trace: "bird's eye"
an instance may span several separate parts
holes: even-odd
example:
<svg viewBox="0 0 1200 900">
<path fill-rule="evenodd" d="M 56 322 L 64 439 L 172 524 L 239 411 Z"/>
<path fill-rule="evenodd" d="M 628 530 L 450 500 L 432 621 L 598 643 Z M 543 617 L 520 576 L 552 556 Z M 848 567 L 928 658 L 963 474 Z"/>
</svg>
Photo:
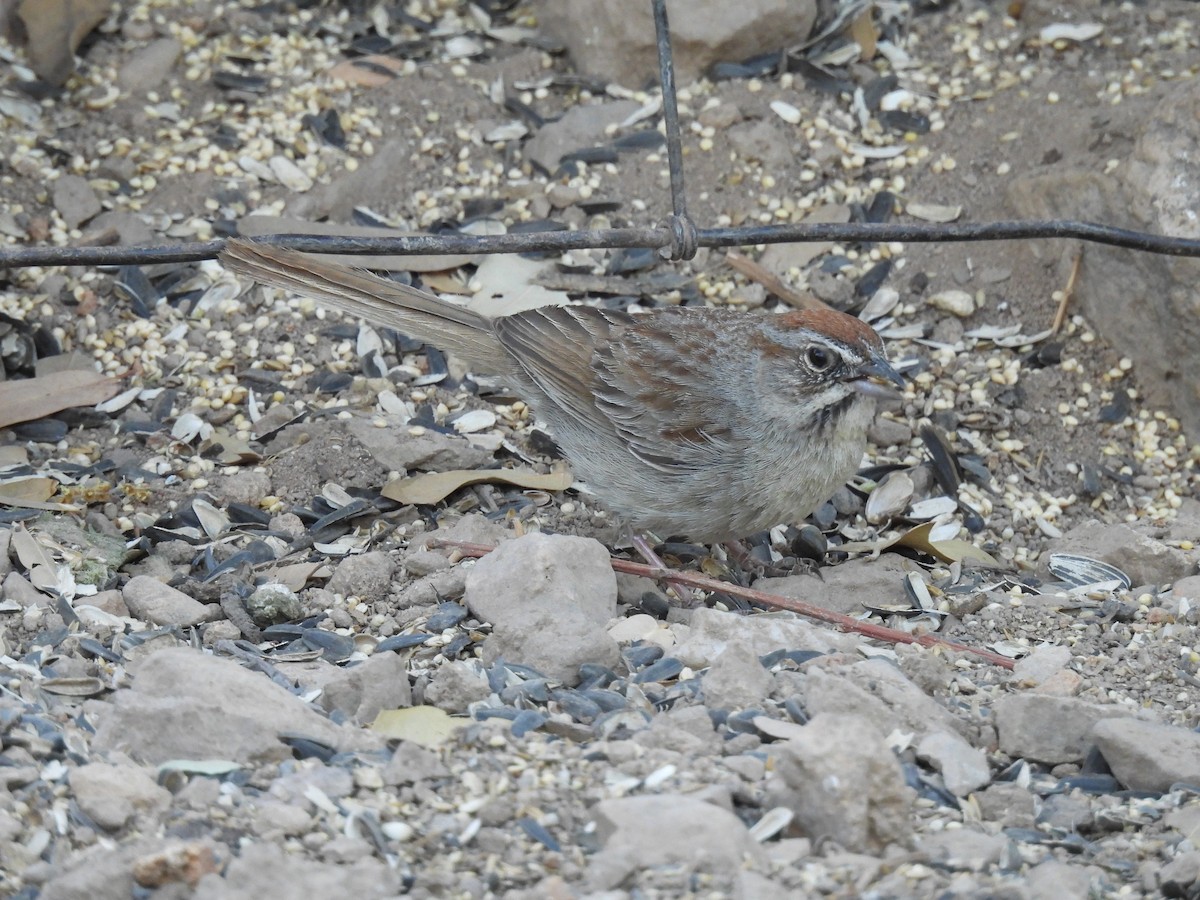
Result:
<svg viewBox="0 0 1200 900">
<path fill-rule="evenodd" d="M 822 372 L 831 368 L 835 361 L 835 357 L 831 351 L 823 347 L 817 346 L 809 347 L 805 354 L 805 360 L 809 367 L 815 371 Z"/>
</svg>

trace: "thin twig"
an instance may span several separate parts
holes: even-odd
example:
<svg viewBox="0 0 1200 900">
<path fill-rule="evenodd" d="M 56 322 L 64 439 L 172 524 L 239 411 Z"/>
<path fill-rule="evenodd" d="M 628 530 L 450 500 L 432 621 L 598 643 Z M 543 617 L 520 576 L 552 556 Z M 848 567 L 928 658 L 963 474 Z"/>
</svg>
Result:
<svg viewBox="0 0 1200 900">
<path fill-rule="evenodd" d="M 730 247 L 792 242 L 898 242 L 921 243 L 970 242 L 1045 238 L 1075 239 L 1165 255 L 1200 257 L 1200 239 L 1174 237 L 1070 220 L 1033 220 L 980 223 L 801 223 L 696 230 L 697 247 Z M 476 235 L 449 233 L 380 238 L 285 234 L 257 236 L 254 240 L 304 252 L 361 255 L 492 254 L 606 248 L 670 248 L 674 238 L 669 228 L 638 227 L 622 229 Z M 219 239 L 202 242 L 130 247 L 27 247 L 0 250 L 0 268 L 82 265 L 107 266 L 196 261 L 217 258 L 226 241 Z"/>
<path fill-rule="evenodd" d="M 1072 298 L 1080 270 L 1084 248 L 1080 246 L 1073 258 L 1070 273 L 1066 284 L 1061 292 L 1062 296 L 1052 324 L 1051 331 L 1052 335 L 1057 335 L 1064 324 L 1066 319 L 1069 305 Z"/>
<path fill-rule="evenodd" d="M 617 558 L 609 558 L 614 571 L 741 597 L 769 607 L 795 612 L 806 617 L 834 625 L 843 631 L 857 633 L 873 639 L 899 644 L 916 644 L 926 647 L 940 646 L 958 652 L 974 655 L 994 665 L 1010 670 L 1014 668 L 1013 660 L 995 653 L 956 642 L 931 634 L 915 635 L 873 623 L 860 621 L 842 614 L 798 600 L 726 583 L 699 574 L 669 570 Z M 493 546 L 440 539 L 427 541 L 426 546 L 433 548 L 440 547 L 453 549 L 465 557 L 482 557 L 493 551 Z"/>
<path fill-rule="evenodd" d="M 794 290 L 777 275 L 754 260 L 735 251 L 731 251 L 726 254 L 726 261 L 733 268 L 752 280 L 760 284 L 771 294 L 793 307 L 800 309 L 814 309 L 827 308 L 827 304 L 810 294 L 805 294 Z"/>
</svg>

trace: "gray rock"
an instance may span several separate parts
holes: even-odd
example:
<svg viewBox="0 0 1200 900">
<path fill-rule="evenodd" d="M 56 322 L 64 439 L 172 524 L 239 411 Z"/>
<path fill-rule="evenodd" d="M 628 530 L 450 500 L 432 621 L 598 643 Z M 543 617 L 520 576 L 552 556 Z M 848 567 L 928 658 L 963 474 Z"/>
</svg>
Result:
<svg viewBox="0 0 1200 900">
<path fill-rule="evenodd" d="M 400 654 L 385 652 L 370 657 L 361 663 L 343 668 L 325 685 L 320 701 L 321 706 L 328 711 L 340 710 L 360 725 L 369 725 L 382 710 L 409 707 L 412 701 L 406 658 Z"/>
<path fill-rule="evenodd" d="M 1043 645 L 1035 648 L 1030 654 L 1016 662 L 1010 679 L 1015 686 L 1026 688 L 1033 688 L 1044 683 L 1064 669 L 1071 660 L 1072 656 L 1070 649 L 1064 646 Z"/>
<path fill-rule="evenodd" d="M 723 650 L 703 677 L 703 692 L 706 705 L 712 708 L 734 710 L 757 706 L 771 690 L 772 678 L 748 642 L 734 640 Z"/>
<path fill-rule="evenodd" d="M 640 108 L 642 104 L 631 100 L 617 100 L 596 104 L 572 107 L 558 119 L 539 128 L 537 132 L 526 144 L 523 151 L 526 157 L 551 172 L 557 169 L 564 154 L 607 142 L 611 139 L 606 133 L 607 126 L 618 124 Z"/>
<path fill-rule="evenodd" d="M 265 897 L 303 897 L 344 896 L 364 899 L 397 897 L 402 891 L 399 873 L 389 868 L 383 861 L 373 858 L 360 859 L 349 865 L 315 862 L 297 854 L 285 853 L 280 846 L 259 841 L 245 845 L 239 857 L 233 859 L 223 873 L 207 875 L 201 879 L 192 896 L 196 900 L 261 900 Z"/>
<path fill-rule="evenodd" d="M 1101 720 L 1095 724 L 1091 734 L 1106 762 L 1120 783 L 1130 790 L 1166 791 L 1175 783 L 1200 784 L 1200 732 L 1176 726 L 1119 718 Z"/>
<path fill-rule="evenodd" d="M 390 471 L 407 472 L 411 470 L 436 471 L 483 468 L 493 463 L 493 453 L 473 447 L 463 438 L 430 431 L 417 435 L 408 434 L 408 427 L 397 422 L 386 428 L 377 427 L 370 419 L 354 418 L 345 423 L 346 430 L 366 449 L 379 465 Z"/>
<path fill-rule="evenodd" d="M 997 824 L 1003 827 L 1019 827 L 1030 828 L 1034 826 L 1037 813 L 1037 800 L 1032 792 L 1018 784 L 1011 782 L 997 782 L 974 794 L 983 821 Z"/>
<path fill-rule="evenodd" d="M 806 675 L 803 692 L 806 707 L 811 714 L 844 712 L 858 714 L 873 722 L 884 732 L 896 729 L 914 733 L 918 738 L 932 732 L 962 733 L 966 726 L 904 675 L 896 666 L 884 659 L 864 660 L 844 668 L 830 671 L 814 668 Z"/>
<path fill-rule="evenodd" d="M 811 650 L 819 652 L 854 652 L 860 642 L 856 637 L 813 624 L 792 613 L 773 613 L 744 616 L 707 608 L 693 610 L 687 639 L 676 647 L 674 655 L 694 669 L 704 668 L 712 664 L 731 642 L 745 642 L 756 655 L 763 656 L 775 650 Z"/>
<path fill-rule="evenodd" d="M 504 543 L 473 566 L 467 577 L 465 602 L 475 616 L 492 624 L 494 633 L 485 641 L 485 658 L 489 661 L 499 658 L 531 666 L 551 678 L 570 684 L 578 683 L 578 666 L 585 662 L 614 665 L 619 657 L 617 644 L 604 630 L 616 610 L 616 582 L 606 549 L 597 541 L 585 538 L 531 533 Z"/>
<path fill-rule="evenodd" d="M 290 803 L 268 799 L 259 799 L 254 808 L 254 830 L 264 840 L 271 840 L 281 836 L 301 835 L 312 828 L 312 816 L 304 809 Z"/>
<path fill-rule="evenodd" d="M 1025 693 L 1005 695 L 994 704 L 994 717 L 1001 750 L 1012 757 L 1020 757 L 1051 764 L 1080 762 L 1094 743 L 1092 731 L 1096 723 L 1104 719 L 1131 716 L 1130 712 L 1119 706 L 1097 704 L 1078 699 Z"/>
<path fill-rule="evenodd" d="M 446 711 L 454 714 L 466 712 L 470 704 L 487 698 L 492 692 L 486 676 L 478 662 L 474 660 L 452 660 L 437 667 L 425 692 L 425 701 Z"/>
<path fill-rule="evenodd" d="M 718 740 L 712 720 L 705 706 L 678 706 L 652 717 L 648 727 L 634 735 L 633 742 L 649 749 L 666 749 L 690 756 L 712 753 Z"/>
<path fill-rule="evenodd" d="M 389 786 L 413 784 L 424 781 L 450 777 L 450 771 L 435 752 L 409 741 L 401 740 L 383 770 L 382 775 L 384 783 Z"/>
<path fill-rule="evenodd" d="M 879 415 L 878 414 L 868 428 L 868 438 L 876 447 L 885 448 L 893 446 L 907 447 L 913 436 L 912 428 L 906 423 Z"/>
<path fill-rule="evenodd" d="M 121 67 L 117 76 L 117 84 L 123 91 L 139 94 L 144 94 L 159 87 L 171 73 L 182 52 L 182 45 L 172 37 L 160 38 L 137 50 Z"/>
<path fill-rule="evenodd" d="M 956 796 L 963 797 L 984 786 L 992 779 L 986 755 L 980 750 L 971 746 L 959 734 L 941 731 L 926 735 L 916 747 L 916 754 L 918 758 L 930 764 L 941 773 L 946 789 Z"/>
<path fill-rule="evenodd" d="M 0 529 L 0 583 L 4 580 L 12 570 L 12 560 L 10 554 L 12 531 L 11 527 L 4 529 Z"/>
<path fill-rule="evenodd" d="M 129 900 L 137 888 L 133 875 L 132 864 L 138 858 L 166 847 L 164 841 L 138 840 L 130 843 L 114 846 L 112 842 L 104 841 L 87 848 L 63 861 L 56 861 L 53 877 L 46 883 L 38 895 L 38 900 Z"/>
<path fill-rule="evenodd" d="M 827 836 L 850 851 L 877 854 L 892 844 L 907 844 L 912 834 L 910 811 L 916 794 L 906 784 L 901 767 L 877 726 L 862 717 L 837 713 L 822 713 L 813 717 L 800 735 L 770 749 L 777 750 L 776 775 L 770 790 L 770 805 L 785 805 L 795 813 L 795 822 L 813 841 Z"/>
<path fill-rule="evenodd" d="M 1169 897 L 1184 897 L 1193 895 L 1197 887 L 1200 887 L 1200 850 L 1179 854 L 1159 872 L 1159 887 L 1163 895 Z"/>
<path fill-rule="evenodd" d="M 1072 832 L 1089 830 L 1095 822 L 1095 811 L 1093 802 L 1080 791 L 1075 790 L 1067 794 L 1053 794 L 1044 798 L 1035 818 L 1036 824 L 1052 828 Z"/>
<path fill-rule="evenodd" d="M 1122 570 L 1135 585 L 1163 584 L 1176 581 L 1195 572 L 1195 557 L 1124 524 L 1105 524 L 1091 520 L 1072 529 L 1053 545 L 1052 551 L 1076 553 L 1099 559 Z"/>
<path fill-rule="evenodd" d="M 1007 844 L 1007 839 L 1002 835 L 990 835 L 968 827 L 961 827 L 923 835 L 919 838 L 918 847 L 933 863 L 953 869 L 979 871 L 999 861 Z"/>
<path fill-rule="evenodd" d="M 137 815 L 156 816 L 166 811 L 171 803 L 172 795 L 141 768 L 133 765 L 111 765 L 103 763 L 93 763 L 69 770 L 68 781 L 71 791 L 82 812 L 104 829 L 114 831 L 123 827 Z"/>
<path fill-rule="evenodd" d="M 52 189 L 52 203 L 62 217 L 68 229 L 74 229 L 96 216 L 102 211 L 102 206 L 95 192 L 86 179 L 75 175 L 65 175 L 54 181 Z"/>
<path fill-rule="evenodd" d="M 115 230 L 120 245 L 131 246 L 154 243 L 156 236 L 155 232 L 136 214 L 118 211 L 108 211 L 96 216 L 89 224 L 87 234 L 97 234 Z"/>
<path fill-rule="evenodd" d="M 1052 859 L 1047 859 L 1030 869 L 1026 881 L 1029 900 L 1061 900 L 1095 896 L 1104 892 L 1101 888 L 1105 881 L 1102 870 L 1095 866 L 1084 866 L 1072 865 Z"/>
<path fill-rule="evenodd" d="M 173 648 L 156 651 L 136 667 L 132 687 L 119 689 L 109 703 L 97 706 L 104 711 L 92 745 L 96 751 L 113 750 L 123 752 L 140 762 L 155 764 L 178 758 L 216 758 L 239 762 L 276 761 L 293 758 L 291 748 L 280 739 L 280 735 L 302 735 L 343 751 L 380 745 L 370 733 L 337 727 L 284 688 L 230 660 L 212 657 L 192 649 Z"/>
<path fill-rule="evenodd" d="M 137 575 L 129 580 L 122 590 L 122 597 L 132 616 L 159 625 L 177 625 L 187 627 L 224 618 L 224 614 L 219 605 L 202 603 L 182 592 L 148 575 Z"/>
<path fill-rule="evenodd" d="M 739 60 L 802 43 L 809 36 L 817 15 L 817 4 L 811 0 L 746 0 L 740 3 L 728 3 L 721 0 L 696 0 L 671 12 L 670 27 L 677 81 L 682 85 L 693 81 L 715 62 Z M 536 6 L 539 24 L 544 32 L 566 46 L 577 70 L 638 88 L 658 75 L 654 25 L 649 4 L 635 0 L 610 0 L 602 4 L 586 0 L 539 0 Z"/>
<path fill-rule="evenodd" d="M 228 503 L 257 504 L 272 491 L 272 479 L 267 473 L 250 470 L 242 470 L 220 479 L 213 488 L 216 494 Z"/>
<path fill-rule="evenodd" d="M 395 562 L 390 554 L 379 551 L 372 551 L 363 554 L 348 556 L 338 563 L 333 575 L 325 587 L 331 592 L 347 596 L 355 596 L 372 603 L 386 599 L 392 587 L 395 570 Z"/>
<path fill-rule="evenodd" d="M 722 137 L 729 146 L 742 160 L 760 162 L 767 171 L 779 170 L 790 165 L 794 158 L 793 140 L 785 136 L 783 123 L 764 119 L 740 124 L 730 127 Z"/>
<path fill-rule="evenodd" d="M 1198 189 L 1192 156 L 1200 140 L 1200 82 L 1186 80 L 1165 90 L 1159 107 L 1139 117 L 1142 129 L 1124 163 L 1113 173 L 1063 166 L 1014 179 L 1009 186 L 1009 201 L 1019 215 L 1030 218 L 1058 217 L 1112 223 L 1151 232 L 1194 238 L 1200 237 L 1200 221 L 1194 213 Z M 1194 311 L 1194 285 L 1200 282 L 1200 259 L 1141 253 L 1100 254 L 1080 271 L 1075 293 L 1087 318 L 1117 350 L 1135 361 L 1142 403 L 1150 408 L 1171 406 L 1193 440 L 1200 438 L 1200 383 L 1189 364 L 1200 341 L 1200 322 Z M 1130 305 L 1128 297 L 1147 297 L 1145 304 Z M 1064 247 L 1064 258 L 1072 252 Z"/>
<path fill-rule="evenodd" d="M 414 549 L 426 550 L 431 542 L 439 540 L 456 541 L 494 545 L 513 536 L 504 527 L 478 514 L 468 514 L 449 525 L 444 525 L 433 531 L 416 539 Z M 448 556 L 452 551 L 448 549 L 439 549 L 434 551 Z"/>
<path fill-rule="evenodd" d="M 26 609 L 38 607 L 48 607 L 51 603 L 51 598 L 37 590 L 25 577 L 11 570 L 0 585 L 0 598 L 8 600 L 14 600 Z"/>
<path fill-rule="evenodd" d="M 333 800 L 341 799 L 349 796 L 354 790 L 354 780 L 352 774 L 346 768 L 310 762 L 306 766 L 296 768 L 276 778 L 267 791 L 271 797 L 287 802 L 300 805 L 307 809 L 311 803 L 309 796 L 314 788 Z"/>
<path fill-rule="evenodd" d="M 760 868 L 767 868 L 767 856 L 738 817 L 729 811 L 689 796 L 663 794 L 603 800 L 592 809 L 597 835 L 602 849 L 591 858 L 586 877 L 590 887 L 599 891 L 615 888 L 636 871 L 662 866 L 680 866 L 692 872 L 733 874 L 744 868 L 747 862 Z"/>
<path fill-rule="evenodd" d="M 822 568 L 820 576 L 804 574 L 784 577 L 760 579 L 756 584 L 759 589 L 812 603 L 833 611 L 851 615 L 861 615 L 865 604 L 877 605 L 907 602 L 902 581 L 909 572 L 920 568 L 896 554 L 884 554 L 877 559 L 867 560 L 850 560 L 839 565 Z"/>
</svg>

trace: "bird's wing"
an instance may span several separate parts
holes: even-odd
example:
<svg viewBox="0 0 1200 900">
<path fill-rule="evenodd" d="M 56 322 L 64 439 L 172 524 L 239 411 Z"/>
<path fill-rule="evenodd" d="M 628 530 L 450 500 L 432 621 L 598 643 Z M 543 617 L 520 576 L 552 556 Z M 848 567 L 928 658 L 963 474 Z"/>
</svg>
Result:
<svg viewBox="0 0 1200 900">
<path fill-rule="evenodd" d="M 640 461 L 665 473 L 687 472 L 728 452 L 732 435 L 730 427 L 719 423 L 715 414 L 716 399 L 708 369 L 718 343 L 707 325 L 681 313 L 653 313 L 654 321 L 639 322 L 641 317 L 584 307 L 556 307 L 534 310 L 497 320 L 494 325 L 499 341 L 550 400 L 584 428 L 613 437 Z"/>
</svg>

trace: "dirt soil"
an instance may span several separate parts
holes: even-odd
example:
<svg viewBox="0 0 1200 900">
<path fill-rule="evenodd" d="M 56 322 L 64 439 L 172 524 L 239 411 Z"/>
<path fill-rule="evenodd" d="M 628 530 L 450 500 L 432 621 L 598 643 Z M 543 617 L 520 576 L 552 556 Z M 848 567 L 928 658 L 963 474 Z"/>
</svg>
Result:
<svg viewBox="0 0 1200 900">
<path fill-rule="evenodd" d="M 364 375 L 360 328 L 305 301 L 235 284 L 215 262 L 145 266 L 154 290 L 131 302 L 128 272 L 82 268 L 0 270 L 0 312 L 52 342 L 144 392 L 110 413 L 61 413 L 64 431 L 0 430 L 4 481 L 45 475 L 61 485 L 50 501 L 75 507 L 12 523 L 0 572 L 34 579 L 16 532 L 47 536 L 62 562 L 103 555 L 78 534 L 118 536 L 136 551 L 125 561 L 105 556 L 103 619 L 81 623 L 44 589 L 38 600 L 4 579 L 0 658 L 6 668 L 0 726 L 7 777 L 0 798 L 3 896 L 127 896 L 137 877 L 139 896 L 250 896 L 253 868 L 227 866 L 246 844 L 271 844 L 299 869 L 269 858 L 261 868 L 304 882 L 305 864 L 355 872 L 365 894 L 431 896 L 789 896 L 1049 896 L 1028 886 L 1030 868 L 1053 861 L 1060 891 L 1130 896 L 1164 891 L 1160 869 L 1190 850 L 1162 819 L 1196 809 L 1195 792 L 1077 791 L 1082 824 L 1036 842 L 1034 814 L 933 791 L 921 792 L 910 831 L 921 838 L 964 823 L 1011 828 L 1004 850 L 967 863 L 903 845 L 844 847 L 792 826 L 763 839 L 772 856 L 751 875 L 655 862 L 609 881 L 596 872 L 592 804 L 623 793 L 724 792 L 724 804 L 750 825 L 774 808 L 765 778 L 725 746 L 630 740 L 627 732 L 510 731 L 511 717 L 483 719 L 436 747 L 432 776 L 383 783 L 363 770 L 382 771 L 397 743 L 370 748 L 352 764 L 338 756 L 240 759 L 241 775 L 167 775 L 124 745 L 90 748 L 91 732 L 146 661 L 122 635 L 207 648 L 233 660 L 233 642 L 278 648 L 284 639 L 246 630 L 227 600 L 258 573 L 297 580 L 293 622 L 352 642 L 340 665 L 423 627 L 443 602 L 462 600 L 464 563 L 431 562 L 416 546 L 424 533 L 481 512 L 498 528 L 595 536 L 611 548 L 625 538 L 590 495 L 487 485 L 459 489 L 443 502 L 413 506 L 380 499 L 379 488 L 401 474 L 513 464 L 550 473 L 554 445 L 504 386 L 465 377 L 456 362 L 383 334 L 388 378 Z M 403 4 L 407 13 L 440 26 L 431 36 L 393 19 L 393 38 L 412 58 L 374 87 L 327 76 L 372 20 L 363 4 L 250 5 L 129 0 L 84 44 L 79 74 L 22 119 L 0 106 L 0 228 L 9 246 L 210 239 L 252 212 L 422 230 L 490 217 L 510 228 L 546 217 L 578 228 L 654 224 L 670 210 L 665 152 L 635 149 L 613 161 L 548 173 L 521 156 L 521 141 L 485 137 L 520 116 L 495 99 L 498 83 L 549 124 L 578 105 L 651 100 L 645 92 L 588 90 L 560 54 L 484 34 L 465 6 L 433 0 Z M 1043 645 L 1070 646 L 1071 697 L 1145 710 L 1181 731 L 1198 726 L 1197 623 L 1169 586 L 1196 571 L 1198 458 L 1170 411 L 1146 407 L 1137 373 L 1070 304 L 1060 333 L 1007 346 L 970 332 L 992 326 L 1035 337 L 1054 321 L 1079 245 L 1049 241 L 829 247 L 813 261 L 802 246 L 745 249 L 796 289 L 857 313 L 871 296 L 855 287 L 881 261 L 898 300 L 873 322 L 913 382 L 902 403 L 881 413 L 865 463 L 914 472 L 915 501 L 940 495 L 919 426 L 932 425 L 969 464 L 949 522 L 1002 567 L 973 581 L 978 601 L 937 617 L 945 637 L 1022 656 Z M 998 3 L 937 3 L 896 25 L 912 64 L 899 69 L 882 56 L 832 70 L 860 89 L 895 74 L 903 105 L 931 126 L 907 132 L 860 124 L 852 93 L 818 91 L 799 74 L 701 82 L 680 91 L 690 211 L 701 226 L 796 221 L 820 206 L 860 211 L 887 190 L 900 205 L 961 207 L 960 222 L 1010 219 L 1012 180 L 1061 167 L 1110 171 L 1125 158 L 1158 102 L 1200 72 L 1200 28 L 1192 1 L 1145 4 L 1027 2 L 1019 20 Z M 587 272 L 604 290 L 571 298 L 637 308 L 679 302 L 785 308 L 713 249 L 691 261 L 611 275 L 607 252 L 575 253 L 544 284 Z M 957 714 L 974 703 L 967 741 L 986 754 L 995 785 L 1031 784 L 979 709 L 1014 686 L 1007 673 L 968 658 L 906 649 L 899 666 L 914 685 Z M 1129 549 L 1130 586 L 1068 604 L 1036 597 L 1052 546 L 1088 553 L 1072 528 L 1132 524 L 1171 559 Z M 98 762 L 145 770 L 171 793 L 105 823 L 81 813 L 70 772 Z M 444 667 L 480 659 L 489 624 L 467 617 L 433 645 L 403 652 L 404 675 L 419 703 Z M 862 483 L 816 517 L 829 542 L 872 541 L 911 529 L 916 517 L 865 518 Z M 200 624 L 131 610 L 127 584 L 134 574 L 169 580 L 213 611 Z M 147 881 L 134 868 L 173 842 L 199 854 L 199 870 Z M 733 580 L 753 580 L 722 555 L 673 547 L 667 559 Z M 1059 21 L 1103 23 L 1100 36 L 1053 46 L 1036 41 L 1039 27 Z M 472 267 L 418 274 L 431 289 L 488 292 Z M 85 178 L 102 211 L 71 223 L 80 206 L 54 189 L 64 176 Z M 660 591 L 622 581 L 620 615 L 655 614 Z M 0 94 L 20 99 L 21 50 L 0 43 Z M 1092 773 L 1083 758 L 1033 765 L 1033 784 Z M 674 704 L 702 704 L 682 679 L 645 707 L 648 722 Z M 363 550 L 391 559 L 374 587 L 365 570 L 330 575 Z M 344 144 L 324 142 L 304 120 L 327 110 L 339 114 Z M 108 888 L 85 874 L 96 848 L 118 849 Z M 465 715 L 488 696 L 443 687 L 443 710 Z M 210 584 L 212 571 L 256 538 L 276 556 L 239 560 Z M 963 574 L 947 559 L 921 558 L 930 579 L 951 587 Z M 766 761 L 772 736 L 746 727 L 745 739 L 740 756 Z M 312 526 L 356 497 L 371 508 L 319 532 Z M 395 448 L 349 424 L 356 418 L 398 428 Z M 496 416 L 464 440 L 452 422 L 470 410 Z M 75 696 L 38 686 L 63 677 L 99 680 Z M 760 539 L 790 565 L 795 530 Z M 314 768 L 357 773 L 341 794 L 313 774 Z M 758 705 L 783 718 L 779 670 Z M 146 48 L 169 38 L 178 59 L 158 69 Z M 966 291 L 977 309 L 956 316 L 937 298 Z M 9 379 L 34 374 L 2 344 Z M 502 694 L 495 707 L 563 709 Z M 218 517 L 215 532 L 194 514 L 197 497 Z M 435 446 L 423 457 L 404 442 L 426 433 Z M 901 148 L 897 157 L 862 155 L 856 145 Z M 798 111 L 795 126 L 771 110 L 777 100 Z M 259 79 L 230 89 L 217 72 Z M 690 611 L 674 609 L 663 621 L 687 626 Z M 494 23 L 527 24 L 519 7 Z M 374 832 L 350 813 L 374 809 Z M 673 290 L 656 287 L 664 272 L 680 275 Z M 913 748 L 891 745 L 915 772 Z M 54 531 L 64 518 L 83 530 Z"/>
</svg>

